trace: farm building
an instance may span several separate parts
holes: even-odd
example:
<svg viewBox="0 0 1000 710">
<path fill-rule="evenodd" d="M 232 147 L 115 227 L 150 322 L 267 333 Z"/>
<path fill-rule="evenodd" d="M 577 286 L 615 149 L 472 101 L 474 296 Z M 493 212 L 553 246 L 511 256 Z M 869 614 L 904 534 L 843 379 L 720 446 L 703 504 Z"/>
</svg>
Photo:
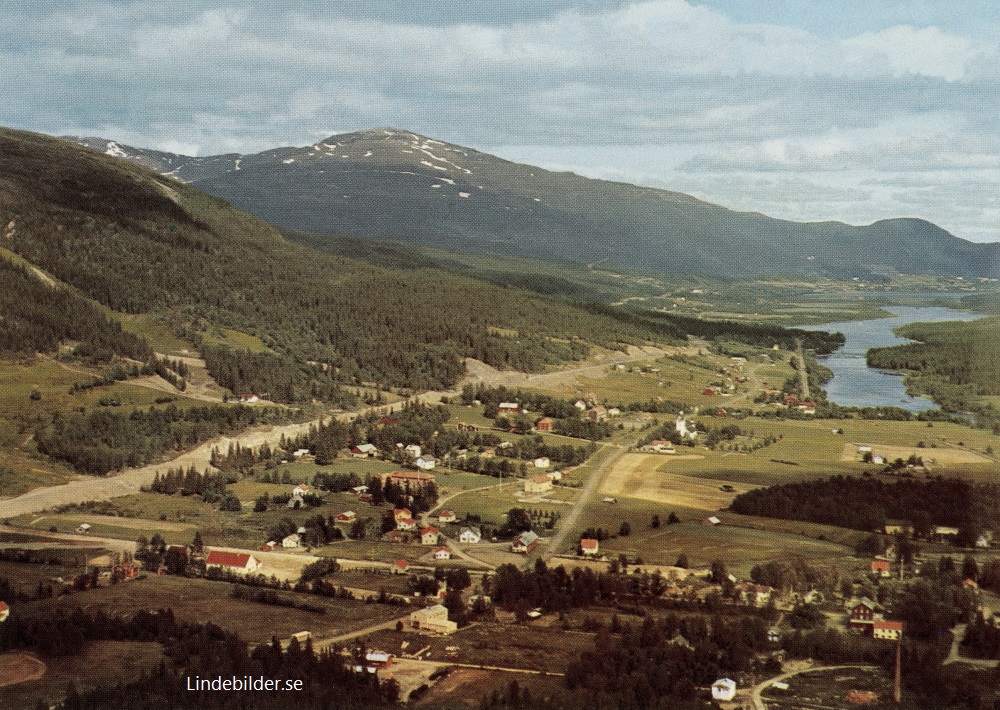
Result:
<svg viewBox="0 0 1000 710">
<path fill-rule="evenodd" d="M 258 572 L 263 564 L 255 557 L 247 553 L 230 552 L 215 550 L 210 550 L 205 560 L 206 569 L 218 568 L 241 573 Z"/>
<path fill-rule="evenodd" d="M 377 447 L 369 443 L 360 444 L 351 448 L 350 451 L 351 455 L 355 458 L 369 458 L 377 456 L 378 452 Z"/>
<path fill-rule="evenodd" d="M 422 454 L 422 450 L 420 446 L 416 444 L 412 444 L 405 446 L 404 451 L 408 454 L 414 458 L 419 458 Z"/>
<path fill-rule="evenodd" d="M 436 460 L 433 456 L 420 456 L 416 461 L 416 465 L 419 469 L 424 470 L 433 470 L 436 466 Z"/>
<path fill-rule="evenodd" d="M 544 457 L 539 457 L 534 460 L 534 466 L 537 468 L 547 468 L 551 465 L 550 458 L 542 456 Z"/>
<path fill-rule="evenodd" d="M 341 513 L 336 516 L 336 522 L 341 523 L 351 523 L 357 520 L 357 514 L 353 511 L 346 511 Z"/>
<path fill-rule="evenodd" d="M 583 555 L 596 555 L 599 551 L 599 542 L 597 539 L 589 538 L 584 538 L 580 540 L 580 547 Z"/>
<path fill-rule="evenodd" d="M 521 534 L 511 545 L 511 551 L 517 553 L 528 554 L 539 544 L 539 536 L 532 531 L 528 531 Z"/>
<path fill-rule="evenodd" d="M 415 629 L 429 631 L 442 634 L 449 634 L 454 633 L 457 629 L 457 623 L 453 621 L 448 620 L 448 609 L 441 604 L 433 606 L 410 613 L 410 622 Z"/>
<path fill-rule="evenodd" d="M 395 574 L 401 574 L 407 572 L 411 564 L 406 559 L 400 559 L 393 564 L 392 571 Z"/>
<path fill-rule="evenodd" d="M 702 525 L 707 526 L 717 526 L 721 524 L 721 519 L 715 516 L 709 516 L 702 521 Z"/>
<path fill-rule="evenodd" d="M 292 493 L 292 497 L 301 497 L 306 494 L 311 492 L 311 488 L 308 484 L 300 483 L 293 488 Z"/>
<path fill-rule="evenodd" d="M 518 403 L 506 402 L 501 402 L 498 406 L 498 414 L 517 414 L 521 412 L 521 408 Z"/>
<path fill-rule="evenodd" d="M 295 548 L 299 547 L 301 543 L 301 539 L 299 534 L 294 533 L 285 537 L 282 541 L 282 548 Z"/>
<path fill-rule="evenodd" d="M 77 527 L 76 532 L 82 534 L 87 534 L 91 530 L 92 526 L 86 523 L 82 523 Z"/>
</svg>

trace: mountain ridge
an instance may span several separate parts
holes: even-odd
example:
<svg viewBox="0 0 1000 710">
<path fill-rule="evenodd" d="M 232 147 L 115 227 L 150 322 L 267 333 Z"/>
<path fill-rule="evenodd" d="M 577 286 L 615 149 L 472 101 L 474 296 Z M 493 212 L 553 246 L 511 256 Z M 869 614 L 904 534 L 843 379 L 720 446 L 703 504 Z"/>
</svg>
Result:
<svg viewBox="0 0 1000 710">
<path fill-rule="evenodd" d="M 896 273 L 992 278 L 1000 275 L 1000 244 L 977 244 L 960 239 L 929 221 L 914 217 L 889 218 L 858 226 L 830 220 L 799 223 L 773 218 L 758 212 L 737 211 L 679 192 L 591 178 L 519 163 L 408 131 L 380 128 L 334 135 L 307 146 L 273 148 L 259 153 L 193 157 L 135 148 L 102 139 L 75 139 L 92 148 L 146 165 L 221 198 L 278 226 L 307 232 L 368 239 L 388 239 L 491 255 L 560 259 L 585 263 L 605 260 L 614 266 L 649 273 L 684 273 L 741 278 L 787 274 L 841 278 L 881 278 Z"/>
</svg>

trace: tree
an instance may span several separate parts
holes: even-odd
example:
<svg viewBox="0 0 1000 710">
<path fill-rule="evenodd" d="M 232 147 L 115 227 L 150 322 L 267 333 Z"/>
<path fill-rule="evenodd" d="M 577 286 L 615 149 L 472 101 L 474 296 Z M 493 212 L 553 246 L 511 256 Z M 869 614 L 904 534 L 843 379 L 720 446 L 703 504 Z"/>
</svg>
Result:
<svg viewBox="0 0 1000 710">
<path fill-rule="evenodd" d="M 689 563 L 688 556 L 682 552 L 677 559 L 674 566 L 685 569 L 689 568 Z"/>
<path fill-rule="evenodd" d="M 631 532 L 631 527 L 629 521 L 623 521 L 620 526 L 619 531 L 619 535 L 624 537 L 625 536 L 629 536 Z"/>
<path fill-rule="evenodd" d="M 661 524 L 659 516 L 655 513 L 652 517 L 650 524 L 651 528 L 655 529 L 659 528 Z"/>
<path fill-rule="evenodd" d="M 196 531 L 191 545 L 193 553 L 200 554 L 203 552 L 204 547 L 202 537 L 200 531 Z"/>
<path fill-rule="evenodd" d="M 349 536 L 355 540 L 360 540 L 364 539 L 366 532 L 366 523 L 363 519 L 359 519 L 355 520 L 350 529 Z"/>
<path fill-rule="evenodd" d="M 728 573 L 726 565 L 720 560 L 717 559 L 712 561 L 710 569 L 709 581 L 716 584 L 723 584 L 728 578 Z"/>
<path fill-rule="evenodd" d="M 671 511 L 668 517 L 667 521 L 668 525 L 673 525 L 681 522 L 679 518 L 675 512 Z"/>
</svg>

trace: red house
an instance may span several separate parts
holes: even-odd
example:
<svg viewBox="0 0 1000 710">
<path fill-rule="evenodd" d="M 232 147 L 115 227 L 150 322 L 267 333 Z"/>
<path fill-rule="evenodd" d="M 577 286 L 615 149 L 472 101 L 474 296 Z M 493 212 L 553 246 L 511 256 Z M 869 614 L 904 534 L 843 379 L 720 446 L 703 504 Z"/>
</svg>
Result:
<svg viewBox="0 0 1000 710">
<path fill-rule="evenodd" d="M 866 597 L 859 600 L 854 600 L 848 604 L 848 609 L 850 617 L 850 626 L 855 629 L 869 629 L 874 624 L 877 606 L 875 602 Z"/>
<path fill-rule="evenodd" d="M 553 431 L 554 421 L 551 417 L 543 417 L 536 422 L 535 427 L 537 431 L 542 432 L 549 432 Z"/>
</svg>

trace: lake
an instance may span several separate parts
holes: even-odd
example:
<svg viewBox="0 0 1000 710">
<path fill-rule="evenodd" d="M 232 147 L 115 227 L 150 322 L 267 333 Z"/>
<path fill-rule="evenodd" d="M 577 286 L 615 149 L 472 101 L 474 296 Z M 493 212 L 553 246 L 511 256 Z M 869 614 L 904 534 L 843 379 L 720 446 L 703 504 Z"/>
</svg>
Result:
<svg viewBox="0 0 1000 710">
<path fill-rule="evenodd" d="M 829 401 L 845 406 L 895 406 L 914 412 L 936 408 L 935 404 L 929 400 L 910 397 L 906 392 L 901 375 L 868 367 L 865 354 L 869 348 L 903 344 L 911 341 L 892 334 L 893 329 L 912 322 L 965 321 L 980 319 L 982 315 L 962 312 L 942 307 L 887 306 L 883 309 L 895 315 L 889 318 L 831 323 L 818 326 L 801 326 L 805 330 L 822 330 L 844 333 L 846 344 L 830 355 L 819 360 L 834 372 L 834 377 L 824 385 Z"/>
</svg>

